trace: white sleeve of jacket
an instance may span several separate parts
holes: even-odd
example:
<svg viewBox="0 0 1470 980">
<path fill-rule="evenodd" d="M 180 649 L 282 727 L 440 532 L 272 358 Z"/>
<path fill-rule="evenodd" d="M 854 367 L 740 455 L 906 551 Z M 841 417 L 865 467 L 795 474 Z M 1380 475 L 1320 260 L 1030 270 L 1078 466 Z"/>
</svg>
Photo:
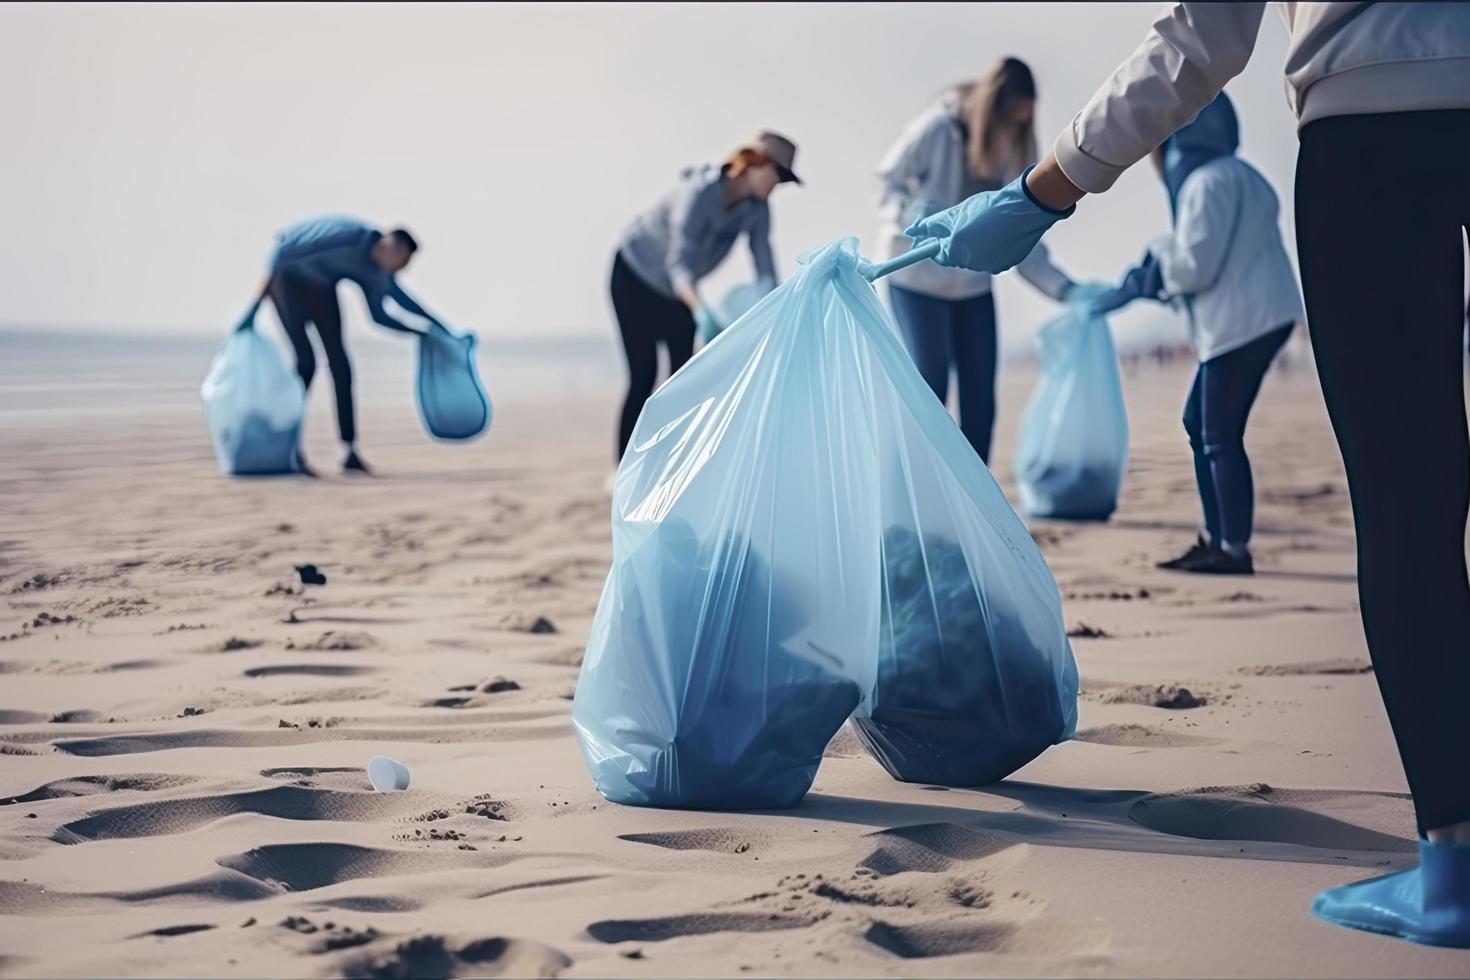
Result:
<svg viewBox="0 0 1470 980">
<path fill-rule="evenodd" d="M 1064 174 L 1076 186 L 1092 194 L 1106 191 L 1126 169 L 1149 153 L 1177 129 L 1192 120 L 1248 62 L 1257 38 L 1266 3 L 1233 2 L 1229 3 L 1175 3 L 1157 18 L 1147 37 L 1127 61 L 1120 66 L 1056 140 L 1053 152 Z"/>
<path fill-rule="evenodd" d="M 1237 237 L 1241 196 L 1241 184 L 1229 174 L 1200 170 L 1189 176 L 1181 188 L 1173 233 L 1151 243 L 1150 250 L 1158 259 L 1165 290 L 1170 296 L 1190 296 L 1207 290 L 1217 281 L 1228 253 Z"/>
<path fill-rule="evenodd" d="M 878 168 L 878 175 L 881 181 L 880 206 L 892 209 L 896 216 L 915 198 L 923 196 L 923 188 L 934 156 L 939 150 L 943 119 L 933 114 L 926 114 L 909 125 L 890 148 Z"/>
<path fill-rule="evenodd" d="M 1014 268 L 1023 278 L 1035 288 L 1055 300 L 1063 301 L 1066 293 L 1073 283 L 1068 276 L 1052 263 L 1048 250 L 1043 242 L 1038 242 L 1029 255 Z"/>
</svg>

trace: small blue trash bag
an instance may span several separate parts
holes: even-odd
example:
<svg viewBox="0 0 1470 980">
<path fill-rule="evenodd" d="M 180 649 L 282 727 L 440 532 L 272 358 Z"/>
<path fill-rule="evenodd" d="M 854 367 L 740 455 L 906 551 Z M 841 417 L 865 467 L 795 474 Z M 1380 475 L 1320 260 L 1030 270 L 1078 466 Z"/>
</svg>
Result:
<svg viewBox="0 0 1470 980">
<path fill-rule="evenodd" d="M 1089 297 L 1079 297 L 1065 313 L 1042 326 L 1036 339 L 1043 374 L 1023 414 L 1016 460 L 1016 473 L 1023 511 L 1032 516 L 1105 521 L 1115 509 L 1128 460 L 1128 425 L 1117 355 L 1106 318 L 1089 311 Z"/>
<path fill-rule="evenodd" d="M 213 362 L 201 388 L 202 400 L 220 471 L 227 475 L 271 475 L 298 472 L 297 452 L 305 407 L 305 390 L 299 375 L 287 365 L 277 347 L 253 328 L 253 310 L 231 334 Z"/>
<path fill-rule="evenodd" d="M 842 239 L 802 255 L 797 272 L 686 364 L 647 401 L 617 474 L 613 497 L 613 561 L 592 626 L 571 714 L 579 743 L 600 793 L 616 803 L 716 809 L 761 809 L 795 806 L 808 791 L 829 741 L 855 709 L 876 752 L 895 775 L 924 764 L 928 752 L 995 753 L 995 744 L 951 744 L 905 735 L 914 722 L 948 724 L 892 684 L 894 652 L 915 654 L 911 678 L 993 685 L 986 707 L 1005 706 L 1000 685 L 1022 676 L 1028 716 L 989 723 L 986 736 L 1011 724 L 1046 729 L 1047 744 L 1066 736 L 1075 713 L 1076 678 L 1054 581 L 1033 542 L 979 459 L 914 368 L 862 268 L 855 239 Z M 919 649 L 894 624 L 884 597 L 891 597 L 888 538 L 905 533 L 949 545 L 977 599 L 978 628 L 997 642 Z M 992 657 L 984 671 L 953 670 L 935 655 Z M 939 708 L 971 706 L 946 692 Z M 1049 683 L 1048 697 L 1031 680 Z"/>
<path fill-rule="evenodd" d="M 416 399 L 421 420 L 426 432 L 438 439 L 452 441 L 468 440 L 482 434 L 490 424 L 492 412 L 491 404 L 478 375 L 475 356 L 477 338 L 472 332 L 456 335 L 437 323 L 431 323 L 429 330 L 420 335 L 416 387 Z"/>
</svg>

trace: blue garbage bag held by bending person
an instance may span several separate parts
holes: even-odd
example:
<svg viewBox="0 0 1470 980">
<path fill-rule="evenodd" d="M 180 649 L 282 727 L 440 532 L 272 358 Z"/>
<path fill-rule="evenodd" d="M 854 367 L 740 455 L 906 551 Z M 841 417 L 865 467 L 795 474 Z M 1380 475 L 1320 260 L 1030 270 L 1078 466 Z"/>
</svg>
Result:
<svg viewBox="0 0 1470 980">
<path fill-rule="evenodd" d="M 1105 521 L 1115 510 L 1127 462 L 1128 426 L 1117 355 L 1106 318 L 1092 311 L 1095 293 L 1079 293 L 1066 313 L 1043 325 L 1036 339 L 1043 375 L 1023 414 L 1015 469 L 1024 512 L 1032 516 Z"/>
<path fill-rule="evenodd" d="M 613 562 L 591 630 L 572 712 L 579 743 L 600 793 L 618 803 L 716 809 L 761 809 L 796 805 L 809 789 L 829 740 L 856 709 L 866 743 L 898 778 L 915 778 L 957 756 L 973 765 L 957 779 L 997 778 L 1069 734 L 1075 724 L 1077 680 L 1054 580 L 1025 528 L 986 469 L 915 369 L 869 281 L 854 239 L 843 239 L 803 255 L 798 271 L 694 357 L 647 401 L 617 473 L 613 498 Z M 951 593 L 972 597 L 954 606 L 976 635 L 933 644 L 935 610 Z M 947 582 L 943 596 L 924 583 L 933 577 Z"/>
<path fill-rule="evenodd" d="M 259 305 L 258 300 L 246 313 L 215 358 L 201 388 L 201 396 L 220 471 L 227 475 L 275 475 L 299 472 L 298 445 L 305 408 L 305 390 L 299 375 L 288 367 L 277 347 L 253 328 L 254 317 Z"/>
<path fill-rule="evenodd" d="M 452 441 L 468 440 L 482 434 L 490 424 L 492 413 L 491 403 L 479 378 L 475 357 L 477 338 L 473 333 L 454 334 L 435 321 L 420 335 L 416 390 L 416 399 L 421 420 L 426 431 L 435 438 Z"/>
</svg>

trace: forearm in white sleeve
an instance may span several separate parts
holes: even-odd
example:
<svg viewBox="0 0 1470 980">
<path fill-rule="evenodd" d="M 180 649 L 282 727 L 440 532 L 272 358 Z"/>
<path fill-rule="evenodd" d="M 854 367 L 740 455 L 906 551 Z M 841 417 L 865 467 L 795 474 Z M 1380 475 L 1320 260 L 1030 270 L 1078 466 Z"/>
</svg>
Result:
<svg viewBox="0 0 1470 980">
<path fill-rule="evenodd" d="M 1266 3 L 1237 2 L 1229 3 L 1175 3 L 1156 20 L 1147 37 L 1129 59 L 1120 66 L 1056 140 L 1053 152 L 1064 175 L 1079 188 L 1092 194 L 1107 191 L 1124 171 L 1150 152 L 1177 129 L 1191 120 L 1228 82 L 1246 67 L 1258 34 Z"/>
</svg>

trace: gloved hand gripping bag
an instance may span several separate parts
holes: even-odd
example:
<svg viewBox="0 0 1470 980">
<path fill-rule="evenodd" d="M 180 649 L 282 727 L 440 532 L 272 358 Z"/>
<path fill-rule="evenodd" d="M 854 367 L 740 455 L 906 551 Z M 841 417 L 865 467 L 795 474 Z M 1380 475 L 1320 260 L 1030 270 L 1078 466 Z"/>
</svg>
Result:
<svg viewBox="0 0 1470 980">
<path fill-rule="evenodd" d="M 1042 326 L 1036 339 L 1043 374 L 1023 414 L 1016 460 L 1016 472 L 1023 510 L 1032 516 L 1105 521 L 1116 508 L 1128 455 L 1128 423 L 1116 350 L 1105 318 L 1090 311 L 1091 296 L 1079 296 L 1064 314 Z"/>
<path fill-rule="evenodd" d="M 456 334 L 433 322 L 428 331 L 420 335 L 416 387 L 416 399 L 421 420 L 426 431 L 435 438 L 448 441 L 464 441 L 478 436 L 488 428 L 492 414 L 491 403 L 478 375 L 475 356 L 477 340 L 473 333 Z"/>
<path fill-rule="evenodd" d="M 718 809 L 762 809 L 796 805 L 810 787 L 827 743 L 855 708 L 860 716 L 886 701 L 880 678 L 887 527 L 915 527 L 918 507 L 940 507 L 936 522 L 968 557 L 995 571 L 1004 607 L 1022 616 L 1027 656 L 1049 656 L 1040 671 L 1054 677 L 1055 714 L 1065 714 L 1064 676 L 1070 666 L 1073 713 L 1076 685 L 1054 582 L 1036 548 L 977 457 L 912 366 L 871 286 L 860 274 L 855 239 L 845 239 L 803 255 L 797 272 L 683 367 L 647 402 L 618 472 L 613 499 L 613 564 L 594 620 L 573 706 L 573 723 L 598 789 L 613 802 Z"/>
<path fill-rule="evenodd" d="M 202 401 L 220 471 L 227 475 L 273 475 L 297 472 L 297 450 L 305 407 L 305 389 L 298 374 L 289 368 L 276 346 L 250 326 L 253 317 L 249 315 L 231 334 L 215 358 L 201 388 Z"/>
</svg>

